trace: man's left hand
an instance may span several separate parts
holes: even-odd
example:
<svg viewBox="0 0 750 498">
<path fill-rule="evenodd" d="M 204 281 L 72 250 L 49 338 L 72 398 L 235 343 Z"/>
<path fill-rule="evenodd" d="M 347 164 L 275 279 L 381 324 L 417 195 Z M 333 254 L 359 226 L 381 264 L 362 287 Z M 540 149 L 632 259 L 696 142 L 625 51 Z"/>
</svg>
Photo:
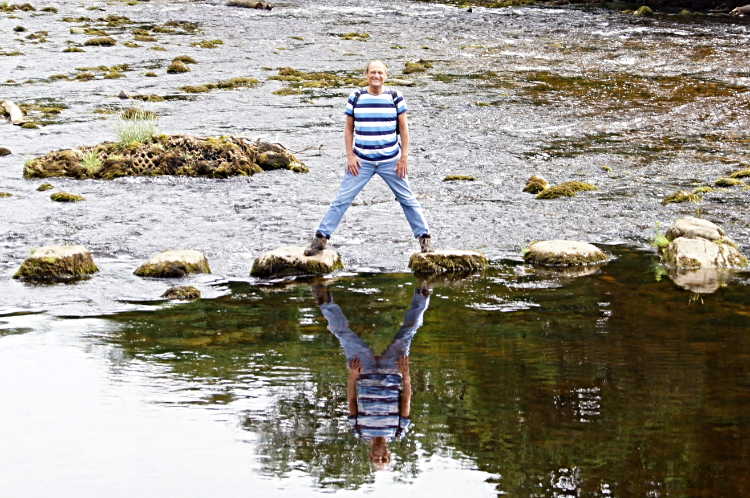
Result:
<svg viewBox="0 0 750 498">
<path fill-rule="evenodd" d="M 408 171 L 408 159 L 403 155 L 398 161 L 396 165 L 395 169 L 399 178 L 406 178 Z"/>
</svg>

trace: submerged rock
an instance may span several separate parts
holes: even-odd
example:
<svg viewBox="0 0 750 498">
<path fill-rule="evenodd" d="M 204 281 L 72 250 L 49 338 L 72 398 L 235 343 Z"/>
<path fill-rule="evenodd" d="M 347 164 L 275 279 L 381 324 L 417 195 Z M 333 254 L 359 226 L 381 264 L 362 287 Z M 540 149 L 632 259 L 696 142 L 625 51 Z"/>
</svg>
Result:
<svg viewBox="0 0 750 498">
<path fill-rule="evenodd" d="M 532 243 L 524 255 L 524 261 L 531 264 L 546 266 L 568 266 L 587 265 L 604 262 L 610 259 L 608 255 L 593 245 L 584 242 L 561 240 L 551 240 Z"/>
<path fill-rule="evenodd" d="M 51 194 L 50 199 L 56 202 L 77 202 L 87 200 L 83 196 L 75 194 L 71 194 L 66 192 L 60 192 Z"/>
<path fill-rule="evenodd" d="M 678 220 L 667 230 L 665 237 L 672 242 L 659 250 L 664 264 L 675 269 L 722 268 L 744 268 L 748 266 L 748 261 L 739 251 L 735 242 L 727 236 L 719 226 L 707 220 L 691 217 L 687 217 Z"/>
<path fill-rule="evenodd" d="M 445 182 L 450 181 L 476 181 L 476 178 L 474 176 L 466 175 L 448 175 L 441 181 Z"/>
<path fill-rule="evenodd" d="M 649 17 L 654 15 L 654 13 L 652 9 L 645 5 L 640 7 L 632 14 L 635 16 L 645 16 Z"/>
<path fill-rule="evenodd" d="M 543 191 L 549 185 L 546 179 L 540 176 L 534 175 L 528 179 L 524 188 L 523 191 L 528 193 L 537 194 Z"/>
<path fill-rule="evenodd" d="M 193 300 L 201 298 L 201 293 L 198 289 L 193 286 L 175 286 L 168 289 L 161 297 L 172 300 Z"/>
<path fill-rule="evenodd" d="M 554 186 L 545 188 L 537 194 L 536 199 L 554 199 L 562 197 L 575 197 L 576 195 L 575 191 L 567 187 L 560 185 Z"/>
<path fill-rule="evenodd" d="M 35 190 L 40 191 L 45 191 L 49 190 L 54 189 L 54 186 L 52 184 L 48 183 L 43 183 Z"/>
<path fill-rule="evenodd" d="M 309 275 L 329 273 L 345 268 L 339 254 L 332 250 L 326 249 L 314 256 L 304 256 L 305 247 L 295 246 L 286 246 L 264 253 L 254 261 L 251 273 L 253 277 L 268 278 L 299 275 Z"/>
<path fill-rule="evenodd" d="M 667 205 L 671 203 L 698 202 L 701 200 L 701 197 L 696 194 L 683 191 L 679 191 L 665 197 L 661 203 L 663 205 Z"/>
<path fill-rule="evenodd" d="M 171 74 L 175 74 L 189 72 L 192 70 L 186 65 L 186 63 L 179 60 L 175 60 L 167 69 L 167 73 Z"/>
<path fill-rule="evenodd" d="M 1 192 L 0 190 L 0 198 L 5 198 L 12 197 L 12 194 L 8 192 Z"/>
<path fill-rule="evenodd" d="M 164 278 L 178 278 L 193 273 L 211 273 L 207 258 L 203 254 L 198 251 L 192 250 L 167 250 L 153 257 L 138 268 L 133 274 L 143 277 Z"/>
<path fill-rule="evenodd" d="M 741 16 L 750 15 L 750 5 L 746 5 L 742 6 L 739 6 L 730 11 L 729 15 L 732 16 Z"/>
<path fill-rule="evenodd" d="M 238 137 L 193 137 L 177 135 L 173 136 L 162 135 L 145 144 L 135 143 L 128 145 L 108 142 L 91 147 L 51 152 L 35 159 L 24 167 L 24 178 L 62 177 L 108 179 L 126 176 L 155 176 L 166 175 L 219 178 L 226 178 L 239 175 L 249 176 L 259 172 L 275 169 L 287 169 L 294 172 L 308 172 L 308 168 L 281 145 L 249 140 Z M 95 152 L 103 165 L 99 169 L 84 168 L 81 164 L 83 157 Z"/>
<path fill-rule="evenodd" d="M 736 177 L 732 178 L 732 177 L 727 178 L 726 176 L 715 181 L 714 185 L 718 187 L 727 187 L 744 186 L 744 183 Z"/>
<path fill-rule="evenodd" d="M 14 274 L 13 279 L 65 279 L 89 275 L 99 271 L 90 254 L 84 246 L 46 246 L 38 249 L 24 261 L 18 271 Z"/>
<path fill-rule="evenodd" d="M 273 6 L 267 3 L 259 1 L 247 0 L 228 0 L 225 5 L 230 6 L 239 7 L 263 10 L 272 10 Z"/>
<path fill-rule="evenodd" d="M 5 156 L 13 154 L 12 153 L 10 149 L 4 147 L 0 147 L 0 157 Z"/>
<path fill-rule="evenodd" d="M 436 250 L 428 253 L 423 253 L 419 252 L 412 255 L 409 262 L 409 268 L 415 273 L 435 273 L 458 272 L 469 272 L 485 269 L 488 263 L 486 256 L 480 252 L 467 250 Z"/>
</svg>

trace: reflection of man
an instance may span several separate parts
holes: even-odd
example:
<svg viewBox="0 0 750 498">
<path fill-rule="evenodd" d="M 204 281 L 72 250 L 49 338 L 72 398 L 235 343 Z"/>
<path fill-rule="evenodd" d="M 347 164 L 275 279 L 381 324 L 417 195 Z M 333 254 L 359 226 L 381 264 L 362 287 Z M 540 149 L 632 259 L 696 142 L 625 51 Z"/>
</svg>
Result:
<svg viewBox="0 0 750 498">
<path fill-rule="evenodd" d="M 348 327 L 348 323 L 339 306 L 333 302 L 330 292 L 323 286 L 312 288 L 323 314 L 328 321 L 328 328 L 339 340 L 345 352 L 349 374 L 347 393 L 350 425 L 354 434 L 371 445 L 370 460 L 376 469 L 383 470 L 391 458 L 391 453 L 387 446 L 389 442 L 404 437 L 410 424 L 411 383 L 409 365 L 409 350 L 412 339 L 423 322 L 423 315 L 428 306 L 430 291 L 426 289 L 417 289 L 411 302 L 411 307 L 406 313 L 403 324 L 382 355 L 376 356 L 368 345 Z"/>
</svg>

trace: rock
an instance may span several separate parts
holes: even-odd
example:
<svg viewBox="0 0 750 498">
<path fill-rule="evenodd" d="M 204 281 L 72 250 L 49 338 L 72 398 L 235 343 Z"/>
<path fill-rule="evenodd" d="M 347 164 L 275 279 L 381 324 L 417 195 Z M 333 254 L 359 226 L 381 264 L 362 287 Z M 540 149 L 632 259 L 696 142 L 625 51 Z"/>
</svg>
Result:
<svg viewBox="0 0 750 498">
<path fill-rule="evenodd" d="M 231 6 L 247 8 L 265 10 L 272 10 L 273 6 L 267 3 L 259 1 L 247 0 L 228 0 L 226 3 L 227 6 Z"/>
<path fill-rule="evenodd" d="M 476 178 L 474 176 L 466 175 L 448 175 L 441 181 L 445 182 L 450 181 L 476 181 Z"/>
<path fill-rule="evenodd" d="M 45 191 L 49 190 L 54 189 L 54 186 L 52 184 L 48 183 L 43 183 L 43 184 L 39 186 L 36 190 L 39 191 Z"/>
<path fill-rule="evenodd" d="M 10 117 L 11 123 L 15 125 L 23 125 L 26 121 L 20 108 L 13 102 L 9 100 L 2 101 L 2 106 L 6 112 Z"/>
<path fill-rule="evenodd" d="M 481 270 L 487 266 L 488 262 L 486 256 L 480 252 L 465 250 L 436 250 L 429 253 L 423 253 L 419 252 L 412 255 L 409 262 L 409 268 L 415 273 L 435 273 L 458 272 L 467 272 Z"/>
<path fill-rule="evenodd" d="M 0 198 L 5 198 L 12 197 L 12 194 L 8 192 L 4 192 L 0 191 Z"/>
<path fill-rule="evenodd" d="M 179 55 L 175 57 L 174 57 L 172 61 L 172 62 L 176 62 L 179 61 L 184 63 L 185 64 L 196 64 L 196 61 L 191 57 L 187 55 Z"/>
<path fill-rule="evenodd" d="M 720 227 L 713 223 L 707 220 L 693 217 L 687 217 L 676 220 L 673 224 L 667 231 L 665 236 L 668 240 L 672 241 L 680 237 L 690 239 L 702 238 L 714 242 L 723 239 L 731 241 Z"/>
<path fill-rule="evenodd" d="M 24 261 L 20 268 L 13 277 L 17 279 L 64 279 L 89 275 L 99 271 L 87 249 L 82 246 L 47 246 L 38 249 Z"/>
<path fill-rule="evenodd" d="M 730 271 L 725 269 L 707 268 L 701 268 L 693 270 L 678 270 L 672 269 L 667 272 L 670 279 L 678 286 L 692 292 L 702 294 L 709 294 L 714 292 L 724 285 L 730 275 Z"/>
<path fill-rule="evenodd" d="M 190 68 L 183 62 L 178 60 L 171 63 L 167 69 L 167 73 L 172 74 L 176 74 L 181 73 L 190 72 Z"/>
<path fill-rule="evenodd" d="M 529 192 L 527 193 L 537 194 L 543 191 L 549 185 L 546 179 L 540 176 L 534 175 L 528 179 L 524 188 L 522 192 Z"/>
<path fill-rule="evenodd" d="M 84 28 L 72 27 L 70 29 L 70 34 L 84 34 L 85 32 Z"/>
<path fill-rule="evenodd" d="M 714 185 L 718 187 L 727 187 L 744 186 L 743 182 L 737 178 L 728 178 L 724 177 L 719 179 L 715 181 Z"/>
<path fill-rule="evenodd" d="M 143 277 L 164 278 L 178 278 L 193 273 L 211 273 L 207 258 L 200 252 L 193 250 L 167 250 L 150 259 L 139 267 L 133 274 Z"/>
<path fill-rule="evenodd" d="M 644 5 L 644 6 L 639 7 L 633 14 L 635 16 L 645 16 L 649 17 L 654 15 L 654 14 L 653 10 L 649 8 L 650 7 Z"/>
<path fill-rule="evenodd" d="M 661 250 L 662 260 L 665 265 L 678 269 L 715 268 L 744 268 L 748 266 L 748 261 L 730 241 L 713 242 L 702 238 L 688 238 L 680 237 L 675 239 L 667 246 Z"/>
<path fill-rule="evenodd" d="M 74 202 L 85 201 L 84 197 L 80 195 L 67 193 L 68 192 L 60 192 L 51 194 L 50 199 L 56 202 Z"/>
<path fill-rule="evenodd" d="M 552 240 L 532 243 L 524 255 L 525 262 L 532 264 L 544 266 L 567 266 L 586 265 L 604 262 L 610 259 L 608 255 L 596 247 L 590 244 L 582 242 L 562 240 Z"/>
<path fill-rule="evenodd" d="M 199 290 L 193 286 L 175 286 L 168 289 L 161 297 L 163 297 L 172 300 L 193 300 L 198 299 L 202 296 Z"/>
<path fill-rule="evenodd" d="M 387 81 L 389 85 L 400 86 L 416 86 L 417 82 L 414 80 L 403 79 L 397 78 L 389 78 Z"/>
<path fill-rule="evenodd" d="M 97 37 L 88 39 L 84 42 L 84 46 L 102 46 L 107 47 L 116 45 L 116 40 L 112 38 L 107 36 Z"/>
<path fill-rule="evenodd" d="M 679 191 L 665 197 L 661 203 L 663 205 L 667 205 L 671 203 L 698 202 L 701 202 L 701 197 L 696 194 L 683 191 Z"/>
<path fill-rule="evenodd" d="M 742 16 L 749 15 L 750 13 L 750 4 L 746 5 L 737 7 L 731 11 L 730 11 L 729 15 L 734 16 Z"/>
<path fill-rule="evenodd" d="M 569 188 L 559 185 L 557 186 L 547 187 L 537 194 L 536 199 L 555 199 L 561 197 L 576 197 L 576 192 Z"/>
<path fill-rule="evenodd" d="M 21 125 L 21 128 L 28 129 L 37 129 L 41 128 L 36 124 L 31 122 L 26 122 Z"/>
<path fill-rule="evenodd" d="M 10 155 L 12 154 L 11 150 L 7 148 L 1 147 L 0 148 L 0 157 Z"/>
<path fill-rule="evenodd" d="M 130 98 L 128 94 L 123 90 L 120 90 L 122 91 L 118 94 L 118 98 L 123 99 L 128 99 Z"/>
<path fill-rule="evenodd" d="M 264 253 L 254 261 L 251 273 L 253 277 L 268 278 L 297 275 L 309 275 L 329 273 L 344 268 L 340 255 L 332 250 L 326 249 L 314 256 L 304 256 L 304 247 L 294 246 L 286 246 Z"/>
</svg>

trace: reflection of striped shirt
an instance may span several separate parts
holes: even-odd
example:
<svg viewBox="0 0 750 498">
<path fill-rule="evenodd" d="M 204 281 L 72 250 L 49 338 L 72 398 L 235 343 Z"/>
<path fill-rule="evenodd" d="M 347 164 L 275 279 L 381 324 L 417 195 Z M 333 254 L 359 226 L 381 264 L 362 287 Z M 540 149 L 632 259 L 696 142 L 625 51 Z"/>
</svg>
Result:
<svg viewBox="0 0 750 498">
<path fill-rule="evenodd" d="M 352 92 L 349 97 L 345 112 L 349 116 L 353 116 L 355 121 L 354 146 L 354 152 L 360 159 L 376 162 L 392 160 L 399 157 L 400 149 L 396 132 L 397 117 L 408 110 L 403 96 L 395 90 L 384 88 L 383 92 L 378 95 L 373 95 L 363 88 L 355 109 L 353 105 L 357 92 Z"/>
<path fill-rule="evenodd" d="M 349 418 L 354 434 L 367 440 L 379 436 L 385 437 L 389 442 L 404 435 L 409 426 L 410 420 L 400 417 L 400 386 L 402 378 L 402 374 L 371 373 L 360 375 L 357 381 L 358 391 L 357 403 L 358 407 L 358 416 Z"/>
</svg>

